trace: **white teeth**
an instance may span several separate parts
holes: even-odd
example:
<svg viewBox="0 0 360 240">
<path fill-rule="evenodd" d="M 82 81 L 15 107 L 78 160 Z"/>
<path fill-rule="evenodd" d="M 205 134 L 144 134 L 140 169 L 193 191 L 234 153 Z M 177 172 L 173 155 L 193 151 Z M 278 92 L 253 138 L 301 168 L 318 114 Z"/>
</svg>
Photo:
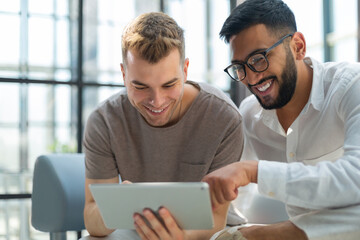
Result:
<svg viewBox="0 0 360 240">
<path fill-rule="evenodd" d="M 155 110 L 149 109 L 151 111 L 155 113 L 160 113 L 165 110 L 163 109 L 159 110 Z"/>
<path fill-rule="evenodd" d="M 166 106 L 163 108 L 158 110 L 152 109 L 152 107 L 144 105 L 145 108 L 150 111 L 157 114 L 161 113 L 166 110 L 168 106 Z"/>
<path fill-rule="evenodd" d="M 268 83 L 261 87 L 257 87 L 258 90 L 262 92 L 266 91 L 270 86 L 271 84 L 271 82 L 268 82 Z"/>
</svg>

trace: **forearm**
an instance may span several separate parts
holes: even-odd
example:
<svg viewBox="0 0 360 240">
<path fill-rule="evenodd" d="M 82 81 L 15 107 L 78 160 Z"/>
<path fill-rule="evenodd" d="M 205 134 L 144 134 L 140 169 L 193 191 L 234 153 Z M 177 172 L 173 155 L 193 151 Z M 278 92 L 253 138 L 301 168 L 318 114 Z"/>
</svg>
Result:
<svg viewBox="0 0 360 240">
<path fill-rule="evenodd" d="M 308 239 L 304 231 L 295 226 L 292 222 L 288 221 L 279 223 L 262 226 L 256 225 L 249 227 L 244 227 L 239 230 L 242 234 L 247 240 L 289 240 L 287 239 L 296 240 L 306 240 Z"/>
<path fill-rule="evenodd" d="M 360 164 L 356 161 L 344 160 L 345 156 L 335 163 L 329 162 L 321 162 L 314 166 L 307 166 L 301 163 L 282 163 L 276 162 L 260 161 L 258 188 L 260 193 L 294 206 L 310 209 L 315 209 L 336 208 L 348 206 L 360 203 L 360 194 L 358 190 L 360 187 L 360 183 L 356 181 L 360 168 Z"/>
<path fill-rule="evenodd" d="M 86 204 L 84 210 L 84 220 L 86 228 L 90 235 L 100 237 L 105 236 L 113 232 L 114 231 L 113 229 L 109 229 L 106 227 L 100 214 L 100 212 L 95 202 L 94 202 Z"/>
</svg>

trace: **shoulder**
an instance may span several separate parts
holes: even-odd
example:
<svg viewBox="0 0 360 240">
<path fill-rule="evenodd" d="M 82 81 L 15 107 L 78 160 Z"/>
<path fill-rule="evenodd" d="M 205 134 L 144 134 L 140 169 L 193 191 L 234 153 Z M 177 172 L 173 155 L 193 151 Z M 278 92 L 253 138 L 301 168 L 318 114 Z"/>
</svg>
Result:
<svg viewBox="0 0 360 240">
<path fill-rule="evenodd" d="M 225 93 L 225 92 L 214 86 L 208 83 L 204 82 L 190 82 L 193 84 L 197 85 L 202 91 L 216 96 L 227 101 L 228 100 L 232 101 L 231 100 Z"/>
<path fill-rule="evenodd" d="M 88 121 L 106 121 L 106 119 L 113 118 L 114 115 L 118 115 L 118 114 L 126 109 L 130 103 L 128 100 L 126 93 L 126 89 L 121 89 L 120 91 L 114 94 L 105 100 L 99 103 L 89 116 Z"/>
<path fill-rule="evenodd" d="M 343 78 L 352 78 L 356 76 L 360 73 L 360 63 L 340 62 L 330 62 L 326 63 L 323 63 L 322 65 L 324 77 L 333 77 L 334 79 Z"/>
<path fill-rule="evenodd" d="M 99 104 L 97 107 L 97 109 L 117 108 L 120 106 L 124 105 L 128 99 L 127 97 L 127 93 L 125 88 L 122 89 L 118 92 L 112 95 L 105 100 L 99 103 Z"/>
<path fill-rule="evenodd" d="M 203 99 L 211 100 L 215 103 L 217 104 L 221 104 L 229 108 L 238 112 L 238 108 L 226 93 L 218 88 L 208 83 L 202 82 L 191 82 L 191 84 L 195 84 L 200 90 L 200 94 L 201 94 Z"/>
<path fill-rule="evenodd" d="M 321 63 L 311 58 L 311 62 L 314 70 L 314 80 L 319 80 L 317 81 L 323 82 L 323 86 L 330 89 L 335 87 L 337 88 L 343 86 L 350 85 L 359 80 L 360 76 L 360 63 L 340 62 L 333 62 Z"/>
<path fill-rule="evenodd" d="M 195 84 L 199 88 L 200 92 L 190 108 L 187 115 L 188 121 L 201 121 L 203 124 L 211 126 L 213 122 L 214 123 L 221 128 L 227 128 L 230 126 L 238 125 L 242 123 L 242 118 L 238 109 L 229 97 L 221 90 L 207 83 L 197 83 L 191 82 L 191 84 Z"/>
<path fill-rule="evenodd" d="M 313 66 L 314 70 L 313 87 L 317 95 L 323 94 L 325 99 L 330 99 L 334 100 L 339 103 L 344 98 L 352 98 L 354 94 L 357 95 L 360 90 L 360 63 L 340 62 L 336 62 L 320 63 L 312 59 L 311 59 Z"/>
</svg>

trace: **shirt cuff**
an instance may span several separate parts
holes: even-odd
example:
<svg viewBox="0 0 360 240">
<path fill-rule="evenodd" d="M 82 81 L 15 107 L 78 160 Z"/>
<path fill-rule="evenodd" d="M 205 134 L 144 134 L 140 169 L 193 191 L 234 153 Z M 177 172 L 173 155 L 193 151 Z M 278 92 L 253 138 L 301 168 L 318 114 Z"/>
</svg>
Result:
<svg viewBox="0 0 360 240">
<path fill-rule="evenodd" d="M 258 166 L 258 190 L 262 195 L 285 202 L 286 194 L 286 182 L 287 170 L 288 168 L 287 163 L 276 162 L 270 161 L 260 160 Z"/>
</svg>

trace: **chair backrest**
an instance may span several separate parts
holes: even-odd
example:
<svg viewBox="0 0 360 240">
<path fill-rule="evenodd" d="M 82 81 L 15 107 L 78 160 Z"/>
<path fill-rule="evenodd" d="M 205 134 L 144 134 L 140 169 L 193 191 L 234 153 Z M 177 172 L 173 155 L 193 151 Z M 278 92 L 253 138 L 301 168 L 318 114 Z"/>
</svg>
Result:
<svg viewBox="0 0 360 240">
<path fill-rule="evenodd" d="M 38 230 L 51 233 L 71 231 L 80 231 L 85 229 L 83 217 L 83 212 L 85 200 L 84 185 L 85 187 L 85 163 L 83 154 L 51 154 L 39 156 L 36 161 L 34 169 L 32 199 L 32 214 L 31 221 L 34 228 Z"/>
</svg>

